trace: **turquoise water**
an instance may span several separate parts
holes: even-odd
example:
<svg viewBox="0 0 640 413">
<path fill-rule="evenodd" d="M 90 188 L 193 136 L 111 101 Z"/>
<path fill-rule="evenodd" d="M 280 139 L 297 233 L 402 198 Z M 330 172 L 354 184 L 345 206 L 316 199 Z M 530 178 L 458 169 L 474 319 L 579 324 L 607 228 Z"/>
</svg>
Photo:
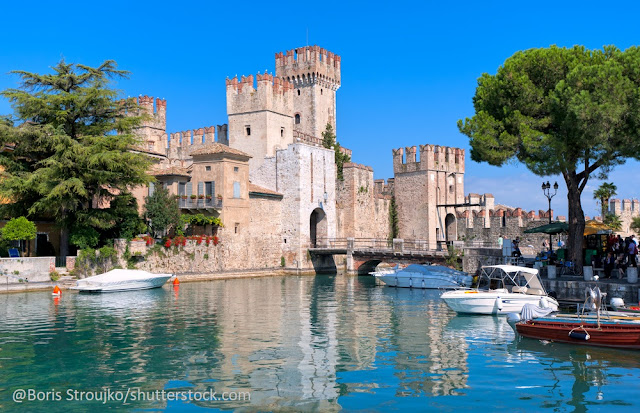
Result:
<svg viewBox="0 0 640 413">
<path fill-rule="evenodd" d="M 457 316 L 440 300 L 437 291 L 398 289 L 376 286 L 370 277 L 338 276 L 254 278 L 182 284 L 176 291 L 170 286 L 148 291 L 92 295 L 65 292 L 58 302 L 47 291 L 0 295 L 0 411 L 79 411 L 117 409 L 140 411 L 202 411 L 206 410 L 275 411 L 525 411 L 584 412 L 589 411 L 622 412 L 637 411 L 640 406 L 640 352 L 578 347 L 523 339 L 519 343 L 503 317 Z M 32 400 L 11 401 L 18 389 L 32 389 Z M 214 392 L 245 400 L 201 400 Z M 180 400 L 190 392 L 200 394 L 200 400 Z M 127 402 L 115 399 L 129 391 Z M 104 403 L 100 394 L 112 396 Z M 171 392 L 177 400 L 165 400 Z"/>
</svg>

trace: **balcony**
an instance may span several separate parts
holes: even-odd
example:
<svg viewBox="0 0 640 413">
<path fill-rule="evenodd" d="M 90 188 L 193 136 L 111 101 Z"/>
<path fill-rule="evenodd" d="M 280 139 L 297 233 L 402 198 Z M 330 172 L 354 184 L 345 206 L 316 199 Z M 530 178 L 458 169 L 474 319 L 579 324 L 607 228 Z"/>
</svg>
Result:
<svg viewBox="0 0 640 413">
<path fill-rule="evenodd" d="M 222 199 L 213 198 L 209 199 L 204 198 L 202 199 L 194 199 L 190 198 L 185 199 L 181 198 L 178 198 L 179 208 L 184 209 L 199 209 L 203 210 L 214 209 L 222 209 Z"/>
</svg>

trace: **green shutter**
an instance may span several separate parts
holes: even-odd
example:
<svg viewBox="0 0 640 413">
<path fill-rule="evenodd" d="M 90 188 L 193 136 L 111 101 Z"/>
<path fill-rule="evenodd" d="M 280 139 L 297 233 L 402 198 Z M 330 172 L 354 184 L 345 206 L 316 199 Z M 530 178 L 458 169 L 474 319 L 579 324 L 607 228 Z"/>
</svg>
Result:
<svg viewBox="0 0 640 413">
<path fill-rule="evenodd" d="M 192 182 L 187 182 L 186 187 L 186 195 L 188 196 L 192 195 Z"/>
</svg>

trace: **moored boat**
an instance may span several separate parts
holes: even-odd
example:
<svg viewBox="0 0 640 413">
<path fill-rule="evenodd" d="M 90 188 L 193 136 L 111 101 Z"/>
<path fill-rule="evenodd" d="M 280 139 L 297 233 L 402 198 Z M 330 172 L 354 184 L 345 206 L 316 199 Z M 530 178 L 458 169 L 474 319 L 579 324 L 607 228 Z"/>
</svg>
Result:
<svg viewBox="0 0 640 413">
<path fill-rule="evenodd" d="M 438 265 L 432 265 L 412 264 L 401 270 L 384 270 L 371 273 L 378 279 L 388 286 L 393 287 L 397 287 L 427 289 L 449 289 L 470 286 L 473 278 L 466 273 L 442 266 Z"/>
<path fill-rule="evenodd" d="M 140 270 L 119 269 L 115 269 L 108 272 L 76 281 L 76 286 L 70 288 L 83 292 L 97 293 L 102 292 L 112 292 L 148 289 L 162 287 L 174 274 L 155 274 Z"/>
<path fill-rule="evenodd" d="M 538 270 L 532 268 L 509 265 L 483 266 L 478 279 L 477 288 L 451 291 L 444 292 L 441 297 L 450 308 L 459 313 L 495 315 L 505 314 L 515 312 L 519 314 L 525 304 L 532 304 L 553 311 L 558 311 L 558 303 L 556 299 L 546 293 L 539 277 Z"/>
<path fill-rule="evenodd" d="M 632 349 L 640 349 L 640 323 L 636 321 L 614 320 L 600 321 L 593 319 L 584 319 L 578 320 L 567 318 L 558 317 L 554 318 L 541 318 L 520 321 L 515 326 L 517 331 L 521 336 L 534 339 L 585 345 Z"/>
</svg>

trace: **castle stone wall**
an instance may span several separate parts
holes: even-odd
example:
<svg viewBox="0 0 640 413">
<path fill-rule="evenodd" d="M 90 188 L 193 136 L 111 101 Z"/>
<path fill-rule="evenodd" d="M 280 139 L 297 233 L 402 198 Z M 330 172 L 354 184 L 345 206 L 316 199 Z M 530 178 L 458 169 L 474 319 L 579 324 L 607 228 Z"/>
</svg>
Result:
<svg viewBox="0 0 640 413">
<path fill-rule="evenodd" d="M 344 180 L 338 181 L 336 189 L 337 195 L 337 203 L 336 208 L 337 214 L 338 238 L 352 237 L 357 238 L 371 238 L 384 239 L 389 237 L 390 231 L 389 217 L 390 195 L 384 195 L 376 191 L 376 184 L 374 184 L 372 168 L 352 163 L 344 164 L 343 171 Z"/>
</svg>

